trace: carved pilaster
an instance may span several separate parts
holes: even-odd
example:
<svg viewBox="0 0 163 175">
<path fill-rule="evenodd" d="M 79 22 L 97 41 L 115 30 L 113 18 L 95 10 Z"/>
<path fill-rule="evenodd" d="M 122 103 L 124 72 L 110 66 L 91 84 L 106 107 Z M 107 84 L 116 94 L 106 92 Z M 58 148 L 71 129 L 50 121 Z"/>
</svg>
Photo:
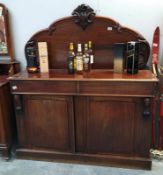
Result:
<svg viewBox="0 0 163 175">
<path fill-rule="evenodd" d="M 151 103 L 150 98 L 145 98 L 144 100 L 144 104 L 143 117 L 146 119 L 150 117 L 151 115 L 150 109 L 150 105 Z"/>
</svg>

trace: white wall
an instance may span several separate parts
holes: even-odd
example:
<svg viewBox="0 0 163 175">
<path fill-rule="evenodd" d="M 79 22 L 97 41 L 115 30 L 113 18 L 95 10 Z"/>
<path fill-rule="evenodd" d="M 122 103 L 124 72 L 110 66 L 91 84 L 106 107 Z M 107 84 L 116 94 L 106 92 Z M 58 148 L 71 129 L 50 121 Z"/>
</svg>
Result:
<svg viewBox="0 0 163 175">
<path fill-rule="evenodd" d="M 21 61 L 23 69 L 26 65 L 26 62 L 24 54 L 24 48 L 25 44 L 30 37 L 36 32 L 41 29 L 48 27 L 52 22 L 60 18 L 71 15 L 72 11 L 79 5 L 83 3 L 90 5 L 96 12 L 100 16 L 106 16 L 118 21 L 122 25 L 127 26 L 137 31 L 143 35 L 148 41 L 151 45 L 154 29 L 155 31 L 156 26 L 160 26 L 161 32 L 161 43 L 163 39 L 163 0 L 59 0 L 1 0 L 1 3 L 5 4 L 9 11 L 12 30 L 13 40 L 15 52 L 15 56 L 17 60 Z M 160 54 L 160 60 L 163 56 L 163 44 L 161 44 Z"/>
</svg>

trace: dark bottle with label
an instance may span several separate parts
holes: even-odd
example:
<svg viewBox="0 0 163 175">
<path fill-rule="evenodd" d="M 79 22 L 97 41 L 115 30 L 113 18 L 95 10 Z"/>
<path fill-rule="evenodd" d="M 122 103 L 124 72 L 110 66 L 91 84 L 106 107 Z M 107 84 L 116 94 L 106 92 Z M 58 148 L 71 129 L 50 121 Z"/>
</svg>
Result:
<svg viewBox="0 0 163 175">
<path fill-rule="evenodd" d="M 90 57 L 90 70 L 92 68 L 94 61 L 94 55 L 92 47 L 92 41 L 89 41 L 88 44 L 88 53 Z"/>
<path fill-rule="evenodd" d="M 36 45 L 34 41 L 30 41 L 26 44 L 25 49 L 25 54 L 27 62 L 27 70 L 29 73 L 33 73 L 38 72 L 39 68 L 39 64 L 37 54 L 37 50 Z"/>
<path fill-rule="evenodd" d="M 76 60 L 76 73 L 78 74 L 82 74 L 83 72 L 83 60 L 82 47 L 80 42 L 78 45 L 77 43 L 77 47 Z"/>
<path fill-rule="evenodd" d="M 83 69 L 85 72 L 89 72 L 90 70 L 90 56 L 88 52 L 88 44 L 86 44 L 84 45 L 84 49 L 83 62 Z"/>
<path fill-rule="evenodd" d="M 70 74 L 74 74 L 74 57 L 75 59 L 74 47 L 73 43 L 70 43 L 69 46 L 68 59 L 67 57 L 68 67 L 68 73 Z"/>
<path fill-rule="evenodd" d="M 133 42 L 128 42 L 127 45 L 127 61 L 126 59 L 127 63 L 126 67 L 127 69 L 127 73 L 131 74 L 135 74 L 138 73 L 139 65 L 138 67 L 139 61 L 139 47 L 140 43 L 135 41 L 131 41 Z"/>
</svg>

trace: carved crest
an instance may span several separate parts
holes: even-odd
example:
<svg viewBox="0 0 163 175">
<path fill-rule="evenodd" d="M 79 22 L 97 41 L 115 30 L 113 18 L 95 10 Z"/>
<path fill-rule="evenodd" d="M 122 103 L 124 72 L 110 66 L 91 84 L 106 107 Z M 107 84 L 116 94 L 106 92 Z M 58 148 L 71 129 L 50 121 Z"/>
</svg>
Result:
<svg viewBox="0 0 163 175">
<path fill-rule="evenodd" d="M 83 4 L 79 6 L 73 11 L 73 13 L 72 14 L 74 18 L 75 23 L 82 27 L 83 30 L 85 30 L 87 26 L 91 24 L 93 22 L 95 15 L 95 14 L 94 10 L 90 7 L 84 4 Z"/>
</svg>

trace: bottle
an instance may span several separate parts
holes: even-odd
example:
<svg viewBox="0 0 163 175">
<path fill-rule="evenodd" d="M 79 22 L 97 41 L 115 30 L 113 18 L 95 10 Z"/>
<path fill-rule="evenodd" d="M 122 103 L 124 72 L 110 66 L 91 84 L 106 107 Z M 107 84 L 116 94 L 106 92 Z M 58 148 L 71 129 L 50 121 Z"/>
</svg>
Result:
<svg viewBox="0 0 163 175">
<path fill-rule="evenodd" d="M 36 43 L 34 41 L 30 41 L 26 44 L 25 49 L 25 54 L 27 62 L 27 71 L 30 73 L 35 73 L 39 71 L 39 67 L 38 58 L 36 51 Z"/>
<path fill-rule="evenodd" d="M 90 57 L 88 53 L 88 44 L 86 44 L 84 45 L 84 49 L 83 62 L 83 69 L 85 72 L 89 72 L 90 70 Z"/>
<path fill-rule="evenodd" d="M 67 61 L 68 61 L 68 73 L 70 74 L 74 74 L 74 57 L 75 59 L 74 47 L 73 43 L 69 43 L 69 49 Z"/>
<path fill-rule="evenodd" d="M 81 73 L 83 72 L 83 57 L 81 44 L 78 44 L 77 47 L 76 60 L 76 73 L 80 74 Z"/>
<path fill-rule="evenodd" d="M 37 73 L 38 71 L 38 67 L 37 58 L 36 54 L 34 50 L 30 50 L 30 49 L 26 52 L 30 53 L 28 54 L 27 63 L 27 71 L 30 73 Z"/>
<path fill-rule="evenodd" d="M 89 41 L 88 44 L 88 53 L 90 57 L 90 67 L 91 69 L 94 62 L 94 56 L 92 46 L 92 41 Z"/>
<path fill-rule="evenodd" d="M 132 42 L 128 42 L 127 45 L 127 67 L 126 65 L 127 69 L 127 73 L 131 74 L 135 74 L 138 73 L 138 69 L 139 57 L 139 44 L 141 43 L 133 41 Z"/>
<path fill-rule="evenodd" d="M 74 58 L 74 73 L 76 73 L 77 69 L 76 56 Z"/>
</svg>

